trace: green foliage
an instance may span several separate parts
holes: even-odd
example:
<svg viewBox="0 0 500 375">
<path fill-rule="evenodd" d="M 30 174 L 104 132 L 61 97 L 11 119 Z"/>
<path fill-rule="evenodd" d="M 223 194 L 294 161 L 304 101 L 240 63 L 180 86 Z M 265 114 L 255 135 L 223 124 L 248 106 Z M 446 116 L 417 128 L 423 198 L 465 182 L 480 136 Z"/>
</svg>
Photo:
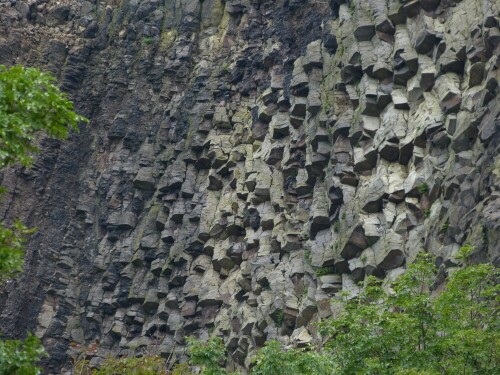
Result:
<svg viewBox="0 0 500 375">
<path fill-rule="evenodd" d="M 454 271 L 447 280 L 444 289 L 435 297 L 433 290 L 438 269 L 434 264 L 434 258 L 428 254 L 420 253 L 414 263 L 408 266 L 407 272 L 390 285 L 384 285 L 382 281 L 374 277 L 369 277 L 365 280 L 363 290 L 358 297 L 343 301 L 343 310 L 337 317 L 319 323 L 319 331 L 327 341 L 322 349 L 307 348 L 285 350 L 278 341 L 268 341 L 252 360 L 251 375 L 293 375 L 297 374 L 314 375 L 318 374 L 349 375 L 367 374 L 388 375 L 496 374 L 500 364 L 499 270 L 488 264 L 469 264 L 474 247 L 466 244 L 455 258 L 463 260 L 464 266 Z M 191 366 L 201 366 L 203 374 L 226 374 L 220 365 L 224 357 L 223 341 L 218 338 L 203 343 L 192 339 L 188 341 Z M 183 367 L 179 374 L 189 374 L 189 368 Z M 279 314 L 275 314 L 274 320 L 279 321 Z"/>
<path fill-rule="evenodd" d="M 148 356 L 133 358 L 116 358 L 108 357 L 98 369 L 91 369 L 88 361 L 84 360 L 77 361 L 74 366 L 73 373 L 75 375 L 158 375 L 167 374 L 166 361 L 159 356 L 148 355 Z"/>
<path fill-rule="evenodd" d="M 332 357 L 324 353 L 317 352 L 312 350 L 302 349 L 296 349 L 284 350 L 279 342 L 272 340 L 267 342 L 263 348 L 259 351 L 253 361 L 255 365 L 251 370 L 251 374 L 260 375 L 294 375 L 298 374 L 311 375 L 322 375 L 333 374 L 335 367 L 332 361 Z"/>
<path fill-rule="evenodd" d="M 41 373 L 40 369 L 33 364 L 46 354 L 41 344 L 39 339 L 35 336 L 28 334 L 28 337 L 24 340 L 0 340 L 0 375 L 37 375 Z"/>
<path fill-rule="evenodd" d="M 0 282 L 3 282 L 13 277 L 16 273 L 20 271 L 23 263 L 23 255 L 24 257 L 23 247 L 25 240 L 25 236 L 34 232 L 34 230 L 26 228 L 23 224 L 17 221 L 9 228 L 0 223 Z"/>
<path fill-rule="evenodd" d="M 326 275 L 333 274 L 335 271 L 334 267 L 321 267 L 315 271 L 316 276 L 318 277 Z"/>
<path fill-rule="evenodd" d="M 154 42 L 154 38 L 152 37 L 147 36 L 142 39 L 142 43 L 145 45 L 152 45 Z"/>
<path fill-rule="evenodd" d="M 304 252 L 304 257 L 305 261 L 309 264 L 311 264 L 312 260 L 312 257 L 311 250 L 307 250 L 305 251 Z"/>
<path fill-rule="evenodd" d="M 470 265 L 458 270 L 451 275 L 445 289 L 435 299 L 432 295 L 432 288 L 437 272 L 432 257 L 427 254 L 420 254 L 415 262 L 408 267 L 408 271 L 394 282 L 390 293 L 383 289 L 380 281 L 372 277 L 366 279 L 364 291 L 356 299 L 345 301 L 345 309 L 339 317 L 320 323 L 320 332 L 328 338 L 326 347 L 332 354 L 341 374 L 494 374 L 500 363 L 499 345 L 500 341 L 498 309 L 499 288 L 496 284 L 500 272 L 490 265 Z M 460 251 L 463 258 L 470 258 L 471 248 L 466 246 Z"/>
<path fill-rule="evenodd" d="M 488 229 L 486 225 L 483 225 L 481 233 L 481 240 L 482 244 L 487 246 L 488 242 Z"/>
<path fill-rule="evenodd" d="M 440 229 L 440 233 L 444 233 L 448 230 L 449 226 L 449 218 L 447 218 L 445 222 L 443 224 Z"/>
<path fill-rule="evenodd" d="M 223 75 L 229 73 L 230 69 L 230 64 L 226 62 L 227 63 L 223 63 L 221 69 L 221 73 L 219 74 Z"/>
<path fill-rule="evenodd" d="M 25 68 L 21 66 L 15 66 L 10 68 L 0 65 L 0 169 L 14 163 L 19 162 L 24 165 L 30 165 L 32 161 L 32 155 L 38 148 L 33 144 L 37 135 L 44 133 L 50 137 L 60 139 L 66 137 L 70 128 L 77 129 L 78 122 L 89 121 L 73 112 L 73 103 L 54 85 L 55 79 L 50 74 L 44 73 L 35 68 Z M 10 278 L 21 269 L 23 258 L 22 250 L 25 236 L 33 232 L 29 230 L 19 222 L 15 222 L 11 228 L 0 222 L 0 282 Z"/>
<path fill-rule="evenodd" d="M 349 4 L 349 12 L 351 16 L 354 16 L 354 14 L 356 10 L 356 4 L 354 0 L 350 0 L 352 1 Z"/>
<path fill-rule="evenodd" d="M 276 326 L 276 327 L 280 327 L 283 325 L 284 319 L 284 313 L 282 309 L 276 311 L 274 319 Z"/>
<path fill-rule="evenodd" d="M 417 186 L 418 191 L 419 189 L 420 194 L 424 195 L 429 193 L 429 188 L 428 184 L 424 182 Z"/>
<path fill-rule="evenodd" d="M 169 375 L 192 375 L 191 369 L 187 363 L 179 363 L 181 364 L 176 364 L 173 369 L 169 372 Z"/>
<path fill-rule="evenodd" d="M 99 370 L 93 372 L 93 375 L 113 375 L 117 374 L 124 375 L 154 375 L 167 374 L 167 370 L 165 364 L 165 360 L 158 356 L 144 356 L 139 358 L 108 358 L 103 364 Z"/>
<path fill-rule="evenodd" d="M 340 221 L 336 220 L 334 223 L 333 227 L 335 232 L 335 233 L 339 233 L 340 231 Z"/>
<path fill-rule="evenodd" d="M 224 369 L 220 365 L 223 361 L 225 357 L 225 350 L 222 339 L 219 336 L 203 342 L 192 338 L 187 338 L 188 349 L 188 353 L 190 357 L 189 363 L 194 366 L 200 366 L 202 370 L 202 375 L 222 375 L 226 373 Z"/>
<path fill-rule="evenodd" d="M 466 245 L 462 246 L 456 256 L 456 258 L 463 261 L 465 265 L 470 265 L 470 258 L 475 248 L 469 244 L 464 244 Z"/>
<path fill-rule="evenodd" d="M 20 66 L 15 66 L 10 68 L 0 65 L 0 168 L 16 162 L 28 165 L 32 163 L 32 155 L 37 149 L 34 143 L 36 135 L 41 132 L 52 138 L 62 139 L 67 136 L 69 128 L 77 129 L 77 123 L 87 121 L 84 117 L 77 115 L 73 110 L 73 104 L 55 85 L 55 78 L 35 68 L 27 68 Z"/>
<path fill-rule="evenodd" d="M 436 310 L 439 314 L 436 321 L 436 330 L 445 332 L 445 335 L 439 336 L 438 347 L 441 356 L 442 366 L 451 374 L 457 373 L 478 374 L 496 374 L 500 365 L 500 326 L 499 305 L 500 287 L 497 283 L 500 275 L 499 270 L 488 264 L 479 264 L 462 269 L 453 274 L 447 286 L 446 293 L 442 293 L 436 300 L 435 304 Z"/>
<path fill-rule="evenodd" d="M 336 367 L 332 361 L 332 357 L 326 353 L 314 351 L 312 347 L 297 349 L 284 350 L 279 342 L 272 340 L 267 342 L 263 348 L 259 350 L 257 354 L 252 360 L 253 366 L 249 374 L 260 375 L 295 375 L 299 374 L 310 375 L 322 375 L 333 374 Z M 224 349 L 222 339 L 215 338 L 205 342 L 192 339 L 188 339 L 188 351 L 190 358 L 189 363 L 194 366 L 200 366 L 202 370 L 201 374 L 209 375 L 212 374 L 222 375 L 227 373 L 220 365 L 224 357 Z M 191 375 L 190 369 L 184 365 L 177 365 L 173 370 L 175 374 L 184 375 Z"/>
<path fill-rule="evenodd" d="M 36 136 L 43 133 L 49 137 L 61 139 L 66 137 L 70 128 L 77 129 L 78 122 L 89 121 L 73 112 L 73 103 L 54 85 L 55 79 L 50 75 L 33 68 L 25 68 L 21 66 L 15 66 L 10 68 L 0 65 L 0 169 L 18 162 L 28 167 L 32 162 L 32 154 L 38 150 L 34 144 Z M 40 369 L 34 365 L 45 353 L 39 339 L 29 334 L 25 341 L 15 340 L 0 340 L 0 375 L 25 375 L 40 374 Z M 27 235 L 31 234 L 35 230 L 26 228 L 21 222 L 17 221 L 9 227 L 0 221 L 0 283 L 12 277 L 21 270 L 23 259 L 23 246 Z"/>
</svg>

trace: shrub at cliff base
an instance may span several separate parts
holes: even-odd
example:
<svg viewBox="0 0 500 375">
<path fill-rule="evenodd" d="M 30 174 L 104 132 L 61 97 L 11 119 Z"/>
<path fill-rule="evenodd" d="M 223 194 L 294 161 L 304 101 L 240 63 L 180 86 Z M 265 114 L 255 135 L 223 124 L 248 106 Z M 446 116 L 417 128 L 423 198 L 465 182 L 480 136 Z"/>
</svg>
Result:
<svg viewBox="0 0 500 375">
<path fill-rule="evenodd" d="M 324 344 L 320 347 L 311 347 L 285 350 L 280 342 L 273 340 L 268 341 L 252 360 L 250 374 L 261 375 L 359 375 L 387 375 L 497 374 L 500 367 L 500 288 L 498 284 L 499 270 L 490 264 L 470 264 L 469 259 L 474 248 L 464 245 L 457 257 L 462 266 L 450 270 L 450 274 L 445 281 L 443 290 L 437 293 L 435 282 L 439 271 L 432 256 L 422 253 L 394 283 L 384 285 L 382 281 L 370 276 L 365 280 L 361 294 L 352 300 L 343 295 L 342 310 L 336 317 L 318 323 Z M 205 341 L 187 339 L 188 363 L 177 365 L 169 372 L 164 368 L 153 374 L 188 375 L 192 374 L 217 375 L 227 374 L 225 367 L 226 354 L 222 339 L 217 337 Z M 139 374 L 152 374 L 149 367 L 124 369 L 120 372 L 106 372 L 108 368 L 128 363 L 129 359 L 108 359 L 100 370 L 87 370 L 76 375 Z M 159 357 L 151 356 L 151 361 L 166 362 Z"/>
<path fill-rule="evenodd" d="M 499 270 L 489 264 L 470 264 L 469 260 L 473 247 L 463 246 L 457 258 L 463 265 L 451 271 L 441 292 L 434 291 L 438 270 L 429 254 L 421 253 L 414 262 L 408 266 L 407 272 L 390 285 L 383 285 L 381 280 L 371 277 L 365 279 L 363 292 L 356 298 L 343 300 L 343 310 L 338 316 L 319 323 L 319 330 L 326 343 L 321 347 L 315 348 L 284 350 L 277 341 L 269 341 L 256 355 L 250 373 L 262 375 L 331 374 L 353 375 L 364 374 L 410 375 L 467 374 L 497 374 L 500 367 L 500 303 Z M 209 343 L 197 344 L 190 342 L 189 350 L 196 348 L 195 356 L 191 354 L 191 364 L 200 366 L 203 374 L 214 374 L 212 366 L 222 358 L 223 345 L 220 340 L 212 339 Z M 203 357 L 199 351 L 204 344 L 208 358 Z M 213 345 L 219 345 L 215 351 Z"/>
</svg>

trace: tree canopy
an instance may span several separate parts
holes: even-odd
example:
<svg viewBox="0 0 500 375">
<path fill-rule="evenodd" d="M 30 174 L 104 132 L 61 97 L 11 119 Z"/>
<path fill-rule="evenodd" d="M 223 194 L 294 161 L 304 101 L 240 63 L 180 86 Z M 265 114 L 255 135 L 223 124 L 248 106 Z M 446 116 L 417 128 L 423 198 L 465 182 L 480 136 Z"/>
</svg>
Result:
<svg viewBox="0 0 500 375">
<path fill-rule="evenodd" d="M 68 134 L 69 129 L 78 129 L 77 125 L 88 120 L 74 112 L 73 104 L 67 97 L 55 84 L 55 79 L 52 75 L 42 72 L 36 68 L 28 68 L 18 65 L 10 68 L 0 65 L 0 169 L 17 161 L 28 166 L 32 161 L 33 153 L 37 151 L 35 138 L 44 134 L 52 138 L 61 139 L 65 138 Z"/>
<path fill-rule="evenodd" d="M 30 165 L 37 150 L 36 143 L 37 138 L 44 136 L 59 139 L 66 138 L 70 129 L 78 130 L 78 124 L 89 120 L 74 112 L 73 104 L 68 98 L 55 84 L 55 79 L 51 74 L 42 72 L 36 68 L 27 68 L 19 65 L 8 68 L 0 64 L 0 169 L 18 162 L 24 165 Z M 18 221 L 8 227 L 0 221 L 0 282 L 10 278 L 21 269 L 23 261 L 23 245 L 25 236 L 32 232 Z"/>
<path fill-rule="evenodd" d="M 467 245 L 462 247 L 458 256 L 463 265 L 449 269 L 449 274 L 438 293 L 435 283 L 439 270 L 435 265 L 435 260 L 430 254 L 421 253 L 402 275 L 391 283 L 369 276 L 364 282 L 362 291 L 355 299 L 345 296 L 335 317 L 321 321 L 318 326 L 324 344 L 301 349 L 284 349 L 280 342 L 269 340 L 253 359 L 250 374 L 263 375 L 314 375 L 319 374 L 342 375 L 388 375 L 497 374 L 500 367 L 500 301 L 499 270 L 490 264 L 470 264 L 469 259 L 473 248 Z M 214 371 L 217 365 L 224 362 L 224 349 L 222 340 L 215 338 L 205 343 L 190 340 L 188 350 L 191 365 L 199 366 L 203 374 L 225 374 L 225 369 Z"/>
<path fill-rule="evenodd" d="M 464 246 L 459 254 L 465 263 L 462 268 L 452 270 L 442 291 L 438 293 L 433 290 L 438 270 L 435 266 L 433 257 L 422 252 L 414 263 L 410 264 L 407 271 L 394 282 L 383 288 L 380 280 L 370 276 L 365 282 L 364 290 L 357 298 L 344 301 L 344 311 L 337 317 L 320 323 L 320 331 L 327 339 L 325 350 L 332 355 L 342 374 L 495 374 L 500 365 L 499 287 L 497 283 L 500 275 L 499 270 L 489 264 L 468 264 L 467 260 L 472 250 L 471 246 Z"/>
<path fill-rule="evenodd" d="M 39 137 L 45 136 L 58 139 L 66 138 L 70 129 L 78 130 L 77 125 L 88 120 L 74 112 L 73 104 L 63 92 L 55 85 L 56 81 L 54 77 L 35 68 L 26 68 L 19 65 L 8 68 L 0 64 L 0 170 L 17 162 L 29 167 L 33 160 L 33 156 L 37 151 L 36 142 Z M 39 339 L 31 334 L 24 341 L 16 340 L 0 340 L 0 375 L 35 375 L 40 373 L 40 369 L 34 364 L 45 353 Z M 19 221 L 15 221 L 11 226 L 0 221 L 0 282 L 4 282 L 12 277 L 21 270 L 24 258 L 24 245 L 26 236 L 34 232 L 26 227 Z"/>
</svg>

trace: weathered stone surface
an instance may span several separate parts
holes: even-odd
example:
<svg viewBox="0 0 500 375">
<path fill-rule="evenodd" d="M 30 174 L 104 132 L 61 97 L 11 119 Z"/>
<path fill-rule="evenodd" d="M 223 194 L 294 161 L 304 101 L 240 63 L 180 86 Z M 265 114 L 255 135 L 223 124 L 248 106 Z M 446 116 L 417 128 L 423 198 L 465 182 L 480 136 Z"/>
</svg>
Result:
<svg viewBox="0 0 500 375">
<path fill-rule="evenodd" d="M 423 10 L 430 12 L 436 10 L 436 9 L 439 5 L 441 1 L 442 0 L 420 0 L 420 4 Z"/>
<path fill-rule="evenodd" d="M 322 45 L 320 40 L 316 40 L 308 45 L 306 51 L 305 55 L 302 60 L 302 65 L 305 71 L 309 71 L 312 67 L 321 68 L 323 65 L 323 61 L 321 49 Z"/>
<path fill-rule="evenodd" d="M 131 229 L 135 228 L 136 224 L 136 219 L 135 215 L 131 212 L 115 212 L 110 215 L 106 223 L 109 227 L 116 227 L 120 229 Z"/>
<path fill-rule="evenodd" d="M 459 84 L 459 79 L 457 75 L 452 73 L 442 74 L 437 80 L 436 83 L 437 91 L 442 111 L 447 114 L 450 113 L 455 113 L 459 110 L 462 98 L 460 90 L 458 86 Z"/>
<path fill-rule="evenodd" d="M 152 168 L 144 167 L 139 170 L 133 182 L 134 186 L 140 189 L 147 190 L 154 190 L 155 185 L 155 181 L 153 169 Z"/>
<path fill-rule="evenodd" d="M 319 278 L 321 289 L 326 293 L 333 294 L 341 290 L 342 290 L 342 279 L 341 275 L 324 275 Z"/>
<path fill-rule="evenodd" d="M 358 41 L 368 41 L 372 39 L 372 38 L 375 34 L 375 26 L 367 20 L 361 20 L 357 25 L 354 31 L 354 35 Z"/>
<path fill-rule="evenodd" d="M 417 38 L 415 42 L 415 50 L 420 54 L 426 54 L 432 51 L 435 45 L 437 45 L 440 40 L 434 31 L 426 29 L 424 29 Z"/>
<path fill-rule="evenodd" d="M 479 85 L 483 81 L 485 74 L 485 64 L 481 62 L 477 62 L 477 63 L 471 65 L 469 71 L 469 79 L 468 83 L 469 87 L 473 87 Z"/>
</svg>

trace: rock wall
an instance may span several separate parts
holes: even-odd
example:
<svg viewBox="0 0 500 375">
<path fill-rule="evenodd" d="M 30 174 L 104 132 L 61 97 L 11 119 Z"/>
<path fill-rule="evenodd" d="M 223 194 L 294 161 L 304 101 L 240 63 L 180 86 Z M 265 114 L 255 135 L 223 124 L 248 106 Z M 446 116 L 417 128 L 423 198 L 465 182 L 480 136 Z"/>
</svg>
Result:
<svg viewBox="0 0 500 375">
<path fill-rule="evenodd" d="M 500 244 L 499 71 L 499 1 L 491 0 L 329 0 L 120 0 L 92 1 L 0 0 L 0 63 L 34 65 L 52 71 L 91 123 L 65 142 L 41 141 L 42 153 L 33 168 L 1 171 L 0 183 L 9 189 L 0 203 L 0 217 L 9 220 L 16 216 L 40 229 L 29 243 L 25 274 L 2 289 L 0 330 L 13 337 L 29 329 L 41 336 L 51 356 L 44 362 L 50 374 L 70 369 L 71 344 L 99 343 L 91 363 L 97 363 L 107 355 L 135 355 L 148 352 L 181 357 L 186 336 L 221 335 L 235 365 L 247 367 L 250 355 L 269 338 L 299 346 L 320 340 L 313 323 L 332 314 L 339 291 L 357 294 L 357 283 L 369 274 L 392 279 L 423 249 L 435 254 L 443 270 L 454 265 L 454 255 L 465 242 L 476 246 L 475 259 L 499 263 Z"/>
</svg>

